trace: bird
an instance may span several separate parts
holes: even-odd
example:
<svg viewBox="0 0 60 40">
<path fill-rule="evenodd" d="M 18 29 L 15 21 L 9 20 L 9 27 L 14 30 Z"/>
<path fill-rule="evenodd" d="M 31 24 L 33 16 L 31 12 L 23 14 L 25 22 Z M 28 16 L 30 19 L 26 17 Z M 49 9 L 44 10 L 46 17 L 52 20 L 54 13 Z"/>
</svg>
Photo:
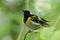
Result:
<svg viewBox="0 0 60 40">
<path fill-rule="evenodd" d="M 31 13 L 29 10 L 25 10 L 23 11 L 24 15 L 24 24 L 29 28 L 33 30 L 36 30 L 40 28 L 41 27 L 50 25 L 46 22 L 50 22 L 41 17 L 40 18 L 36 15 L 32 14 Z M 24 40 L 26 39 L 27 34 L 31 32 L 31 30 L 29 30 L 26 34 L 24 38 Z"/>
</svg>

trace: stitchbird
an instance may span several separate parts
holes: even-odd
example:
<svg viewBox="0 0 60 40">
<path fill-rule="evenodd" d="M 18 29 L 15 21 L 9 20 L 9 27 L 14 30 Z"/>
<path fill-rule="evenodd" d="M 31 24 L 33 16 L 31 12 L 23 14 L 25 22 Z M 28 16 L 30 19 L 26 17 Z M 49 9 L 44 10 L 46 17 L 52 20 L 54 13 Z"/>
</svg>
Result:
<svg viewBox="0 0 60 40">
<path fill-rule="evenodd" d="M 46 23 L 49 22 L 43 18 L 40 17 L 40 19 L 37 15 L 31 14 L 32 13 L 28 10 L 24 10 L 23 13 L 24 11 L 24 24 L 31 29 L 35 30 L 39 28 L 44 26 L 48 26 L 50 24 Z M 31 30 L 29 30 L 26 34 L 24 38 L 24 40 L 26 39 L 27 34 L 31 32 Z"/>
</svg>

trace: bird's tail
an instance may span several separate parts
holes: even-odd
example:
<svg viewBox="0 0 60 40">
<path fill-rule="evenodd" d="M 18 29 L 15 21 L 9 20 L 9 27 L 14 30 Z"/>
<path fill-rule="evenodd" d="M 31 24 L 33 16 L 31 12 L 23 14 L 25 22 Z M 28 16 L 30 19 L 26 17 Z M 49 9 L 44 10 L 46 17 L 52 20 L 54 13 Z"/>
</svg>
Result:
<svg viewBox="0 0 60 40">
<path fill-rule="evenodd" d="M 42 26 L 49 26 L 48 22 L 50 22 L 42 18 L 41 19 L 39 22 Z"/>
</svg>

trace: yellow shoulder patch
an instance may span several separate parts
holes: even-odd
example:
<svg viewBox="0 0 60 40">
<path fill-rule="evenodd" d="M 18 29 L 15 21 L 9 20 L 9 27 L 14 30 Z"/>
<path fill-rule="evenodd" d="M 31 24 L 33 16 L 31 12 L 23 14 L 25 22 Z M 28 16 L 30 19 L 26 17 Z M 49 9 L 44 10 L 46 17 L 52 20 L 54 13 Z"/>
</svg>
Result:
<svg viewBox="0 0 60 40">
<path fill-rule="evenodd" d="M 31 17 L 29 17 L 26 22 L 26 25 L 28 25 L 31 19 Z"/>
</svg>

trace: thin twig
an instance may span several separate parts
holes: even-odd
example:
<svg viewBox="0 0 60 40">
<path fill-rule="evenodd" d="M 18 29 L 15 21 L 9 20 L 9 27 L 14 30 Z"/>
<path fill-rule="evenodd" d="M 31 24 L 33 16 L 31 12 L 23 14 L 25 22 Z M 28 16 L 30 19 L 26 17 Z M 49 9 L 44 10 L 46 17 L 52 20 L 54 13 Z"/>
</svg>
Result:
<svg viewBox="0 0 60 40">
<path fill-rule="evenodd" d="M 25 40 L 27 35 L 28 35 L 28 33 L 32 32 L 30 30 L 25 34 L 24 39 Z"/>
<path fill-rule="evenodd" d="M 30 9 L 28 8 L 29 6 L 29 0 L 25 0 L 26 6 L 26 10 Z"/>
<path fill-rule="evenodd" d="M 20 39 L 23 32 L 25 24 L 24 26 L 23 24 L 22 28 L 23 28 L 19 33 L 17 40 L 21 40 Z"/>
<path fill-rule="evenodd" d="M 56 21 L 54 25 L 55 27 L 58 22 L 60 17 L 60 13 L 59 16 L 58 16 Z"/>
</svg>

